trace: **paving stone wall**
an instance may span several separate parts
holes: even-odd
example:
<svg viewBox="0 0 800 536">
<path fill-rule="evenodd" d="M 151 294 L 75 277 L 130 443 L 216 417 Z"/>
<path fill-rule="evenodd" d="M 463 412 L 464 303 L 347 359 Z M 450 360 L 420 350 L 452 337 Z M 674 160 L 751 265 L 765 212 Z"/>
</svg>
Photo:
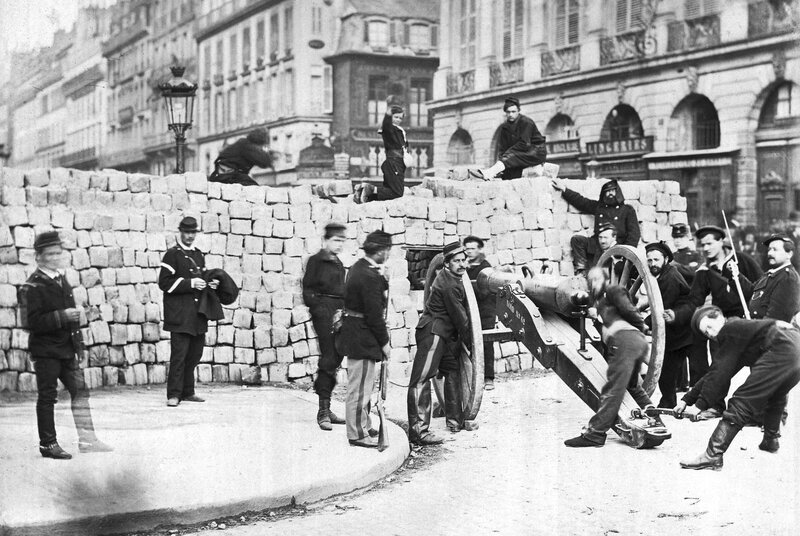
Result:
<svg viewBox="0 0 800 536">
<path fill-rule="evenodd" d="M 570 209 L 544 176 L 489 183 L 430 178 L 398 200 L 357 205 L 343 198 L 337 203 L 315 197 L 308 185 L 286 188 L 211 184 L 199 173 L 161 177 L 110 171 L 90 172 L 62 169 L 16 170 L 5 168 L 0 173 L 0 390 L 35 391 L 35 379 L 27 350 L 28 332 L 20 327 L 16 290 L 35 268 L 33 246 L 35 234 L 50 229 L 59 230 L 71 260 L 67 275 L 77 302 L 86 308 L 88 324 L 83 330 L 89 353 L 82 364 L 88 387 L 165 383 L 169 359 L 169 334 L 161 329 L 162 293 L 156 285 L 161 257 L 174 242 L 178 223 L 185 214 L 199 218 L 203 232 L 195 242 L 206 254 L 207 267 L 223 267 L 242 288 L 238 301 L 225 309 L 225 320 L 210 323 L 206 348 L 197 372 L 198 381 L 239 382 L 250 366 L 259 365 L 264 381 L 311 383 L 317 366 L 319 348 L 308 310 L 302 302 L 300 283 L 306 258 L 320 248 L 322 229 L 331 219 L 349 224 L 343 262 L 348 267 L 359 257 L 359 245 L 368 233 L 379 228 L 393 235 L 395 244 L 389 262 L 392 377 L 408 376 L 414 349 L 414 333 L 422 303 L 422 291 L 410 291 L 406 251 L 402 247 L 440 246 L 470 233 L 487 239 L 488 260 L 494 265 L 550 264 L 555 273 L 570 274 L 569 237 L 576 232 L 590 233 L 593 218 Z M 686 222 L 685 205 L 676 182 L 625 182 L 621 188 L 641 219 L 643 240 L 669 239 L 669 223 Z M 531 368 L 532 356 L 511 342 L 499 344 L 497 371 Z M 602 181 L 570 181 L 569 186 L 596 199 Z M 348 193 L 350 182 L 328 184 L 328 194 Z"/>
</svg>

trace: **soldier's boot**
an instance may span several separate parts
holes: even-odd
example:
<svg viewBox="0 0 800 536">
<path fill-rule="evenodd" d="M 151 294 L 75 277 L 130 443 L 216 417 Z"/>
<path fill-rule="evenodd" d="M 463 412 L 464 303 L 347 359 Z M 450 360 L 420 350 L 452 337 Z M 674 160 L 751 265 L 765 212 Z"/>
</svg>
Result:
<svg viewBox="0 0 800 536">
<path fill-rule="evenodd" d="M 759 449 L 767 452 L 774 453 L 778 451 L 780 446 L 779 443 L 779 439 L 781 436 L 780 432 L 778 431 L 769 430 L 765 428 L 762 440 L 758 447 Z"/>
<path fill-rule="evenodd" d="M 325 431 L 329 431 L 333 430 L 330 415 L 330 399 L 320 398 L 319 401 L 319 407 L 317 415 L 317 422 L 320 428 Z"/>
<path fill-rule="evenodd" d="M 458 433 L 462 428 L 462 416 L 460 390 L 459 382 L 460 380 L 458 374 L 453 373 L 449 373 L 445 376 L 444 383 L 444 395 L 445 401 L 444 408 L 447 428 L 452 433 Z"/>
<path fill-rule="evenodd" d="M 741 427 L 723 419 L 722 418 L 710 438 L 705 452 L 693 460 L 680 462 L 681 468 L 698 470 L 705 469 L 720 470 L 723 466 L 723 455 L 741 429 Z"/>
</svg>

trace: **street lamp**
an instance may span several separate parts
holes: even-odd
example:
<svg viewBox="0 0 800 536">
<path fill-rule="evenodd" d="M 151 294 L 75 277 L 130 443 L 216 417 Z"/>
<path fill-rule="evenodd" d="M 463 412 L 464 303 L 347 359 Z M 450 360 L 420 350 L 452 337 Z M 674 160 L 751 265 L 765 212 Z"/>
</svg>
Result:
<svg viewBox="0 0 800 536">
<path fill-rule="evenodd" d="M 593 159 L 586 163 L 586 166 L 588 174 L 587 179 L 594 179 L 598 178 L 598 172 L 601 166 L 601 164 L 595 159 Z"/>
<path fill-rule="evenodd" d="M 158 85 L 164 98 L 167 117 L 168 128 L 174 132 L 176 141 L 176 173 L 183 173 L 185 169 L 185 132 L 192 127 L 192 120 L 193 106 L 197 85 L 193 84 L 183 77 L 186 68 L 179 66 L 174 66 L 170 68 L 173 76 L 167 83 Z"/>
</svg>

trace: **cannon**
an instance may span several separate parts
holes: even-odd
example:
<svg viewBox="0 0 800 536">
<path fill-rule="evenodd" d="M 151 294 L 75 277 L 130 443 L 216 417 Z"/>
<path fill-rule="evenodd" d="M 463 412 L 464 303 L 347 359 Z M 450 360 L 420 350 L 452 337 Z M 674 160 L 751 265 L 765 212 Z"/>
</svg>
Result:
<svg viewBox="0 0 800 536">
<path fill-rule="evenodd" d="M 600 392 L 606 381 L 607 364 L 602 354 L 599 334 L 586 319 L 589 303 L 586 280 L 582 277 L 565 277 L 534 273 L 530 267 L 524 267 L 521 274 L 489 268 L 482 271 L 474 282 L 463 276 L 471 324 L 471 344 L 462 344 L 461 363 L 462 408 L 466 419 L 474 419 L 479 412 L 483 390 L 483 342 L 516 341 L 522 343 L 545 368 L 552 370 L 595 412 L 599 406 Z M 647 268 L 645 260 L 637 250 L 629 246 L 617 245 L 605 252 L 598 262 L 609 274 L 611 284 L 624 285 L 632 296 L 646 300 L 651 314 L 650 352 L 642 387 L 651 396 L 659 378 L 664 353 L 665 337 L 662 300 L 657 282 Z M 626 393 L 614 429 L 624 442 L 635 448 L 643 449 L 658 446 L 672 435 L 657 419 L 641 412 L 631 396 Z M 494 293 L 496 297 L 498 323 L 503 327 L 482 330 L 475 291 Z M 432 260 L 426 278 L 426 292 L 442 263 L 440 255 Z M 442 402 L 441 389 L 434 389 Z"/>
</svg>

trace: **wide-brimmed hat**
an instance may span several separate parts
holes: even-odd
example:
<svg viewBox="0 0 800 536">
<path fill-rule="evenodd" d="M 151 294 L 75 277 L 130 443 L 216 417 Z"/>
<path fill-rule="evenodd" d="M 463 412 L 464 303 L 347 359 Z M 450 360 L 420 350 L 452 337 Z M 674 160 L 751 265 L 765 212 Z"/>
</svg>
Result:
<svg viewBox="0 0 800 536">
<path fill-rule="evenodd" d="M 443 253 L 444 261 L 447 262 L 453 257 L 464 252 L 465 251 L 463 246 L 460 241 L 456 241 L 448 244 L 444 246 L 442 253 Z"/>
<path fill-rule="evenodd" d="M 645 246 L 646 252 L 655 251 L 661 252 L 665 259 L 667 263 L 673 262 L 674 256 L 667 244 L 661 241 L 648 244 Z"/>
<path fill-rule="evenodd" d="M 717 226 L 713 225 L 707 225 L 699 228 L 695 231 L 695 235 L 697 239 L 702 239 L 705 235 L 710 234 L 714 234 L 717 240 L 723 239 L 725 236 L 725 231 L 721 228 Z"/>
<path fill-rule="evenodd" d="M 199 226 L 197 221 L 194 217 L 188 216 L 182 219 L 179 224 L 178 230 L 182 232 L 198 232 Z"/>
<path fill-rule="evenodd" d="M 716 311 L 720 315 L 722 315 L 722 312 L 720 308 L 714 305 L 704 305 L 697 309 L 694 313 L 691 319 L 690 323 L 692 331 L 697 335 L 703 336 L 699 329 L 699 324 L 701 320 L 710 314 Z"/>
<path fill-rule="evenodd" d="M 39 253 L 48 247 L 55 246 L 62 246 L 62 242 L 57 231 L 46 231 L 35 237 L 34 244 L 34 249 L 36 253 Z"/>
</svg>

